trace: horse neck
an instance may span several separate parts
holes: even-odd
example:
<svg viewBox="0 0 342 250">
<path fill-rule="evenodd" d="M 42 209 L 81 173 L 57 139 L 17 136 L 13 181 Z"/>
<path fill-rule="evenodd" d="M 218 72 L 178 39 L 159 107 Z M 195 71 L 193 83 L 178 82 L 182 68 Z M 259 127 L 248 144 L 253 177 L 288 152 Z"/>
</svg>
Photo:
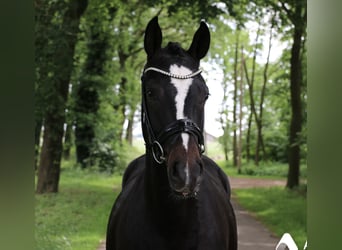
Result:
<svg viewBox="0 0 342 250">
<path fill-rule="evenodd" d="M 150 205 L 156 206 L 158 205 L 158 201 L 166 194 L 167 186 L 168 181 L 165 166 L 163 165 L 158 165 L 153 159 L 152 155 L 147 151 L 146 155 L 145 168 L 144 184 L 145 186 L 145 194 L 147 201 Z"/>
</svg>

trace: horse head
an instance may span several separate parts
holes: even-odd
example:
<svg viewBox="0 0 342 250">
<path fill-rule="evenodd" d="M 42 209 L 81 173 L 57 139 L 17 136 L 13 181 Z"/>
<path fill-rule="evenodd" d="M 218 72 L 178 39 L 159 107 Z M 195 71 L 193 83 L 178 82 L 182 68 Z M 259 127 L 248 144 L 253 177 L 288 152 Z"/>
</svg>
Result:
<svg viewBox="0 0 342 250">
<path fill-rule="evenodd" d="M 209 94 L 208 90 L 199 68 L 200 61 L 206 54 L 209 48 L 210 40 L 210 34 L 207 26 L 203 21 L 195 34 L 188 50 L 183 49 L 178 43 L 169 42 L 166 46 L 162 48 L 162 32 L 158 23 L 158 18 L 154 17 L 148 24 L 145 32 L 144 47 L 147 54 L 147 60 L 142 77 L 142 127 L 148 156 L 152 154 L 156 167 L 165 167 L 167 174 L 169 185 L 175 195 L 185 198 L 194 197 L 199 190 L 203 168 L 201 156 L 204 150 L 203 130 L 204 122 L 204 106 Z"/>
</svg>

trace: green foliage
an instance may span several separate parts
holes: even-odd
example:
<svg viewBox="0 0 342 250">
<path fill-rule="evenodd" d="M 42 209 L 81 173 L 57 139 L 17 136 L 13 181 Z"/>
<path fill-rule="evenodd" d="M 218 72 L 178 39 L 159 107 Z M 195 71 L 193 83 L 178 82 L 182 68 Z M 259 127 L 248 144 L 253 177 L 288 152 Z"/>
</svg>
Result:
<svg viewBox="0 0 342 250">
<path fill-rule="evenodd" d="M 278 187 L 271 188 L 263 188 L 245 189 L 233 190 L 233 195 L 238 199 L 238 203 L 254 215 L 273 232 L 279 237 L 280 237 L 286 232 L 291 234 L 299 248 L 304 245 L 304 244 L 307 239 L 307 231 L 306 220 L 307 216 L 306 209 L 307 208 L 305 196 L 300 192 L 296 191 L 290 191 L 286 189 Z"/>
<path fill-rule="evenodd" d="M 264 176 L 283 177 L 287 177 L 288 173 L 288 164 L 281 164 L 277 163 L 271 164 L 267 164 L 263 163 L 262 165 L 256 166 L 248 164 L 241 167 L 241 174 L 243 175 L 256 176 Z M 301 165 L 301 177 L 303 178 L 307 178 L 307 166 L 305 165 Z"/>
<path fill-rule="evenodd" d="M 89 160 L 103 172 L 103 171 L 107 172 L 112 173 L 118 168 L 120 159 L 118 154 L 115 150 L 115 144 L 113 147 L 111 141 L 106 141 L 96 138 L 93 142 L 93 146 L 91 149 L 92 153 L 89 159 Z"/>
<path fill-rule="evenodd" d="M 221 160 L 216 161 L 222 169 L 226 172 L 228 176 L 236 177 L 257 178 L 265 178 L 269 179 L 274 178 L 280 178 L 282 179 L 287 177 L 288 173 L 288 163 L 266 162 L 262 162 L 257 166 L 251 163 L 243 162 L 239 173 L 237 168 L 232 166 L 232 163 Z M 303 183 L 305 184 L 308 177 L 308 169 L 306 163 L 303 162 L 300 167 L 300 177 Z"/>
</svg>

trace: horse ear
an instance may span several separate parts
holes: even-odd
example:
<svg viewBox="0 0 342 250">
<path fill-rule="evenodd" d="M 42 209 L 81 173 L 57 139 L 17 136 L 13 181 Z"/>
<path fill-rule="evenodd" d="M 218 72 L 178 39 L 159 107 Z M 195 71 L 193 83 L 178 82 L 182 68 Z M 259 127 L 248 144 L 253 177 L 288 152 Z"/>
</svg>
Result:
<svg viewBox="0 0 342 250">
<path fill-rule="evenodd" d="M 148 58 L 152 57 L 155 52 L 159 49 L 161 48 L 162 38 L 162 33 L 160 27 L 158 23 L 158 16 L 157 16 L 152 19 L 151 19 L 146 28 L 145 32 L 144 43 L 144 47 L 147 54 Z"/>
<path fill-rule="evenodd" d="M 210 33 L 208 27 L 204 21 L 201 21 L 199 29 L 196 32 L 193 38 L 192 44 L 188 50 L 188 53 L 193 57 L 198 60 L 202 59 L 205 56 L 209 49 L 210 41 Z"/>
</svg>

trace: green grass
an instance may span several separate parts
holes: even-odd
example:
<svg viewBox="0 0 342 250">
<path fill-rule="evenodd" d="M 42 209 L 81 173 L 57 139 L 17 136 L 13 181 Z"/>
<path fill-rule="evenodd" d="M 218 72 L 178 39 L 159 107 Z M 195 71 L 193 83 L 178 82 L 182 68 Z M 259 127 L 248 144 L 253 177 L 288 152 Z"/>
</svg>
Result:
<svg viewBox="0 0 342 250">
<path fill-rule="evenodd" d="M 238 169 L 228 164 L 224 161 L 217 161 L 218 164 L 227 175 L 231 177 L 248 178 L 274 179 L 286 179 L 288 172 L 288 164 L 284 163 L 270 162 L 261 162 L 259 166 L 256 166 L 251 163 L 246 163 L 241 166 L 241 173 L 238 173 Z M 300 167 L 300 172 L 301 174 L 300 178 L 303 183 L 307 178 L 307 167 L 304 163 Z"/>
<path fill-rule="evenodd" d="M 291 234 L 300 250 L 304 245 L 305 241 L 307 240 L 306 225 L 306 199 L 302 192 L 303 190 L 292 191 L 279 187 L 273 187 L 271 188 L 265 188 L 243 189 L 233 190 L 233 196 L 237 198 L 238 202 L 241 206 L 249 211 L 273 232 L 280 238 L 285 232 Z"/>
<path fill-rule="evenodd" d="M 53 194 L 35 195 L 35 237 L 37 249 L 42 250 L 53 250 L 57 249 L 68 250 L 94 250 L 98 247 L 100 240 L 105 238 L 107 224 L 110 211 L 115 200 L 121 188 L 122 175 L 125 168 L 132 159 L 144 153 L 144 144 L 140 141 L 134 142 L 134 146 L 124 145 L 124 149 L 120 154 L 120 165 L 114 169 L 115 175 L 110 175 L 104 172 L 99 174 L 97 166 L 90 167 L 89 170 L 81 170 L 79 166 L 75 163 L 75 155 L 74 148 L 72 148 L 72 158 L 68 161 L 63 161 L 59 187 L 59 193 Z"/>
<path fill-rule="evenodd" d="M 83 171 L 76 169 L 68 168 L 63 170 L 61 176 L 59 193 L 55 194 L 35 195 L 35 237 L 37 249 L 43 250 L 48 250 L 61 249 L 66 250 L 70 249 L 75 250 L 92 250 L 99 246 L 99 241 L 105 237 L 107 223 L 109 214 L 114 201 L 121 187 L 121 176 L 109 176 L 105 174 Z"/>
</svg>

